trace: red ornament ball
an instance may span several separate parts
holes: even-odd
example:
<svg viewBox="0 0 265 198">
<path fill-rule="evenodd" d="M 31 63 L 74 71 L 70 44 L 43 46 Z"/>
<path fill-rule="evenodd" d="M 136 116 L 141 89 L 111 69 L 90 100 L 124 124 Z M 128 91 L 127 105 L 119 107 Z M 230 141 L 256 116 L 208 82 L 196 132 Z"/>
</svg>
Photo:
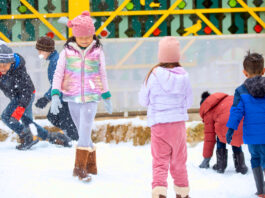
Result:
<svg viewBox="0 0 265 198">
<path fill-rule="evenodd" d="M 263 28 L 262 27 L 260 24 L 256 24 L 258 25 L 255 25 L 254 29 L 256 33 L 260 33 L 261 32 Z"/>
<path fill-rule="evenodd" d="M 159 36 L 161 32 L 161 31 L 158 27 L 155 31 L 154 29 L 153 35 L 155 36 Z"/>
<path fill-rule="evenodd" d="M 104 37 L 108 36 L 108 31 L 104 30 L 100 33 L 101 37 Z"/>
<path fill-rule="evenodd" d="M 205 34 L 211 34 L 212 33 L 212 29 L 210 27 L 206 26 L 204 29 Z"/>
<path fill-rule="evenodd" d="M 49 32 L 45 34 L 47 35 L 46 36 L 51 38 L 52 39 L 53 39 L 55 35 L 54 34 L 53 32 Z"/>
</svg>

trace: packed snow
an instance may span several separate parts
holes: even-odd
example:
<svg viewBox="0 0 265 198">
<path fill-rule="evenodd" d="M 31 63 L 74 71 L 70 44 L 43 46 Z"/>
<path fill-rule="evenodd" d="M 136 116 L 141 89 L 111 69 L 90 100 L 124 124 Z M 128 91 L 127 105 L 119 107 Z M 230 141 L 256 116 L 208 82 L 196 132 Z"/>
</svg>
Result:
<svg viewBox="0 0 265 198">
<path fill-rule="evenodd" d="M 132 142 L 115 144 L 96 143 L 97 151 L 98 175 L 92 177 L 92 181 L 89 183 L 80 182 L 77 178 L 72 177 L 72 173 L 75 157 L 75 141 L 72 148 L 66 148 L 50 144 L 46 142 L 41 142 L 33 146 L 31 150 L 25 151 L 19 151 L 15 149 L 17 143 L 11 141 L 11 137 L 4 142 L 0 142 L 0 197 L 5 198 L 98 198 L 151 198 L 152 166 L 152 159 L 151 155 L 150 144 L 143 146 L 133 146 Z M 188 157 L 187 166 L 191 190 L 190 195 L 193 198 L 248 198 L 255 197 L 255 186 L 253 176 L 250 167 L 250 156 L 246 145 L 243 146 L 247 166 L 249 167 L 249 171 L 246 175 L 242 175 L 235 172 L 232 156 L 232 151 L 230 146 L 228 146 L 228 166 L 224 174 L 219 174 L 211 169 L 201 169 L 197 167 L 202 162 L 202 155 L 203 143 L 193 147 L 188 146 Z M 168 198 L 174 198 L 173 181 L 169 175 L 168 182 Z M 212 167 L 216 161 L 215 154 L 210 162 Z M 4 130 L 8 129 L 0 122 L 0 128 Z M 46 125 L 48 121 L 40 121 L 40 125 Z"/>
</svg>

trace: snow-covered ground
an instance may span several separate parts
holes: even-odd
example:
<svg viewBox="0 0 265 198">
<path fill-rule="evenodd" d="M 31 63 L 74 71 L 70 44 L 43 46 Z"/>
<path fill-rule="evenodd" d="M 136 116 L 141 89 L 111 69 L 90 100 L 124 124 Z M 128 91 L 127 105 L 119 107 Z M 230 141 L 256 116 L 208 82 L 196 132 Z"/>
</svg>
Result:
<svg viewBox="0 0 265 198">
<path fill-rule="evenodd" d="M 151 198 L 152 164 L 150 145 L 140 146 L 134 147 L 131 142 L 127 143 L 112 144 L 100 143 L 96 144 L 97 148 L 98 175 L 93 177 L 92 182 L 88 183 L 82 183 L 77 179 L 72 177 L 75 153 L 75 145 L 71 148 L 65 148 L 52 145 L 46 142 L 41 142 L 36 145 L 29 151 L 19 151 L 15 149 L 16 142 L 7 141 L 5 142 L 0 142 L 0 197 L 3 198 L 100 198 Z M 245 175 L 235 173 L 232 157 L 232 149 L 228 146 L 229 152 L 228 166 L 224 174 L 219 174 L 210 169 L 205 170 L 198 167 L 202 159 L 202 152 L 203 144 L 201 143 L 194 147 L 188 147 L 188 160 L 187 164 L 191 191 L 190 196 L 193 198 L 248 198 L 255 197 L 255 186 L 251 170 Z M 168 193 L 168 198 L 175 198 L 173 190 L 171 177 L 169 175 L 168 182 L 169 186 Z M 250 156 L 246 146 L 243 146 L 247 165 L 250 170 Z M 211 161 L 211 166 L 215 163 L 216 159 L 214 155 Z M 6 129 L 1 123 L 0 128 Z"/>
</svg>

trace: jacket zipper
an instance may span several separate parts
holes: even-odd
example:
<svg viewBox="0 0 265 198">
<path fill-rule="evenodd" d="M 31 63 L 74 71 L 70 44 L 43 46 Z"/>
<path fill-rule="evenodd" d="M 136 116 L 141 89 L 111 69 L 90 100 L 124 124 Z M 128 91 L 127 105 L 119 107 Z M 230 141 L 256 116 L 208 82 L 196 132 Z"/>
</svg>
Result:
<svg viewBox="0 0 265 198">
<path fill-rule="evenodd" d="M 85 57 L 83 52 L 82 56 L 81 71 L 81 99 L 83 103 L 85 102 L 84 93 L 84 67 Z"/>
</svg>

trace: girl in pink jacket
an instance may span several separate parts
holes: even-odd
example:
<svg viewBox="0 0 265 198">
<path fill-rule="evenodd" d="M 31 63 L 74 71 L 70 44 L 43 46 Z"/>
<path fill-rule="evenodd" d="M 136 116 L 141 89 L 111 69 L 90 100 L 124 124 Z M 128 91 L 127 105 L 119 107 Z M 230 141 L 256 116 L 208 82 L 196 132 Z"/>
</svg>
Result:
<svg viewBox="0 0 265 198">
<path fill-rule="evenodd" d="M 139 93 L 139 101 L 142 106 L 148 107 L 147 115 L 148 119 L 148 124 L 151 128 L 151 146 L 153 161 L 153 167 L 152 198 L 166 198 L 167 192 L 167 182 L 168 170 L 170 166 L 170 173 L 174 180 L 174 188 L 177 198 L 189 198 L 189 188 L 186 164 L 187 156 L 186 135 L 185 122 L 188 118 L 187 110 L 192 104 L 192 92 L 188 74 L 179 64 L 180 54 L 179 43 L 175 37 L 164 37 L 159 44 L 158 58 L 160 63 L 150 71 Z"/>
<path fill-rule="evenodd" d="M 90 174 L 97 174 L 96 157 L 95 147 L 91 139 L 91 134 L 93 122 L 97 111 L 97 103 L 103 98 L 105 107 L 109 113 L 112 113 L 112 108 L 110 100 L 111 95 L 109 91 L 105 67 L 105 61 L 104 54 L 99 41 L 95 35 L 95 28 L 89 12 L 86 11 L 67 23 L 68 27 L 72 29 L 73 37 L 69 38 L 60 54 L 56 70 L 54 75 L 52 87 L 52 100 L 51 111 L 53 114 L 57 114 L 62 106 L 60 100 L 60 92 L 62 92 L 64 101 L 68 102 L 68 104 L 71 116 L 78 130 L 79 138 L 76 153 L 75 166 L 73 171 L 73 175 L 78 176 L 80 180 L 88 181 L 92 180 Z"/>
</svg>

